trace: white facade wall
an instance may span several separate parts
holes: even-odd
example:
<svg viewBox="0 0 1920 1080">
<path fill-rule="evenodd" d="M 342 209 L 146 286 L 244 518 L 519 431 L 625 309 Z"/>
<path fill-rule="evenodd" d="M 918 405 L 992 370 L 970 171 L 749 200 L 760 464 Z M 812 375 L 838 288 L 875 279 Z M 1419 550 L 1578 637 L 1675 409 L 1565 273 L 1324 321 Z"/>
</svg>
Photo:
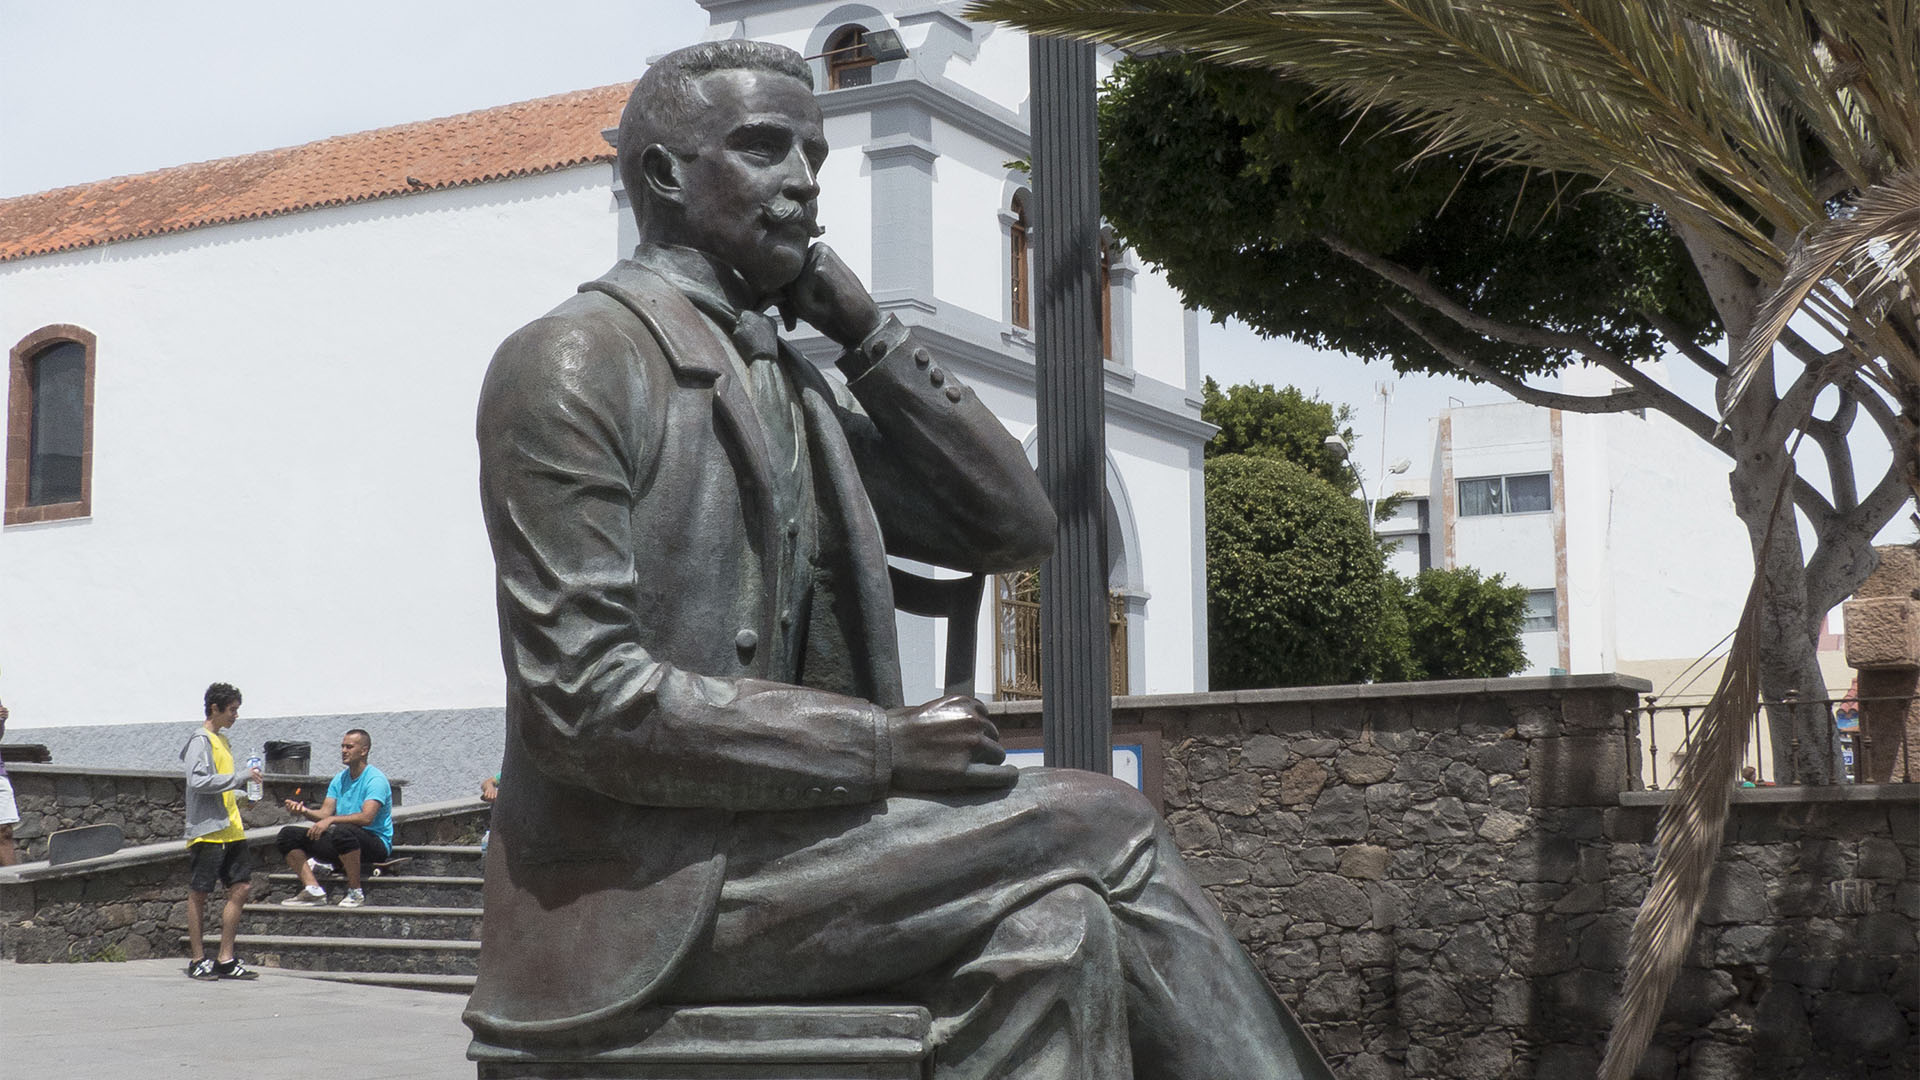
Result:
<svg viewBox="0 0 1920 1080">
<path fill-rule="evenodd" d="M 1735 623 L 1752 572 L 1745 532 L 1732 509 L 1725 458 L 1659 412 L 1574 415 L 1514 402 L 1446 410 L 1432 468 L 1434 531 L 1440 539 L 1452 535 L 1444 564 L 1499 574 L 1531 590 L 1556 590 L 1558 630 L 1523 634 L 1530 674 L 1544 674 L 1559 666 L 1577 674 L 1631 669 L 1651 662 L 1687 660 L 1710 653 Z M 1552 512 L 1469 517 L 1458 514 L 1458 482 L 1479 477 L 1544 473 L 1555 476 Z M 1588 372 L 1568 372 L 1562 388 L 1587 395 L 1609 391 Z"/>
<path fill-rule="evenodd" d="M 473 413 L 480 379 L 497 343 L 629 252 L 637 236 L 611 165 L 596 166 L 288 215 L 0 264 L 0 338 L 10 343 L 49 323 L 75 323 L 98 335 L 92 517 L 0 530 L 0 695 L 15 712 L 14 729 L 196 720 L 200 691 L 217 678 L 243 687 L 248 716 L 306 716 L 498 707 L 503 692 L 488 550 L 478 507 Z M 1114 585 L 1128 596 L 1134 693 L 1205 689 L 1204 575 L 1197 361 L 1188 315 L 1163 280 L 1143 272 L 1115 274 L 1132 296 L 1114 306 L 1134 370 L 1109 365 L 1109 492 L 1117 517 Z M 930 239 L 932 296 L 881 298 L 902 319 L 948 336 L 942 358 L 1018 436 L 1031 444 L 1035 417 L 1031 341 L 1011 327 L 1005 295 L 1007 160 L 1024 148 L 999 146 L 966 125 L 937 120 L 924 131 L 932 156 L 930 217 L 903 231 Z M 874 194 L 875 117 L 829 106 L 821 218 L 827 239 L 867 281 L 895 242 Z M 994 123 L 1019 126 L 1026 85 L 1024 39 L 925 11 L 901 19 L 910 40 L 935 41 L 915 56 L 995 89 Z M 713 3 L 716 37 L 743 31 L 721 9 L 753 9 L 747 32 L 814 53 L 830 5 L 774 5 Z M 937 691 L 945 627 L 902 618 L 908 690 Z M 990 602 L 980 620 L 979 686 L 992 687 Z M 832 352 L 803 334 L 796 340 L 817 360 Z"/>
<path fill-rule="evenodd" d="M 92 517 L 0 530 L 0 651 L 6 700 L 23 727 L 195 719 L 205 684 L 218 678 L 242 686 L 249 715 L 266 716 L 499 705 L 503 689 L 492 603 L 491 562 L 479 513 L 473 416 L 479 381 L 499 340 L 615 261 L 609 167 L 596 165 L 518 180 L 300 213 L 0 264 L 0 339 L 10 343 L 49 323 L 75 323 L 98 335 Z"/>
</svg>

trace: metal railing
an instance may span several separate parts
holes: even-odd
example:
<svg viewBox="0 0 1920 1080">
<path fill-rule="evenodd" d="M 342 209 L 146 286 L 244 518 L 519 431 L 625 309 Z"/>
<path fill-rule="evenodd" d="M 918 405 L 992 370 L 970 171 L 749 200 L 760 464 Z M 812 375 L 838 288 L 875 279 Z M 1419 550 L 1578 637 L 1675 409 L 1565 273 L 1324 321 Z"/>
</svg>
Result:
<svg viewBox="0 0 1920 1080">
<path fill-rule="evenodd" d="M 1913 706 L 1914 696 L 1807 699 L 1789 693 L 1782 699 L 1756 701 L 1754 719 L 1742 748 L 1735 782 L 1773 787 L 1773 777 L 1781 773 L 1792 777 L 1803 753 L 1819 752 L 1819 748 L 1803 747 L 1797 734 L 1789 740 L 1786 761 L 1777 761 L 1769 730 L 1767 710 L 1772 707 L 1816 707 L 1824 712 L 1841 761 L 1833 782 L 1847 784 L 1873 781 L 1905 783 L 1920 777 L 1920 769 L 1913 761 L 1906 721 L 1871 726 L 1896 729 L 1897 747 L 1876 747 L 1861 714 L 1885 710 L 1904 717 Z M 1690 756 L 1705 701 L 1663 705 L 1656 696 L 1648 696 L 1626 718 L 1631 730 L 1639 736 L 1645 785 L 1650 790 L 1677 786 L 1677 774 Z"/>
</svg>

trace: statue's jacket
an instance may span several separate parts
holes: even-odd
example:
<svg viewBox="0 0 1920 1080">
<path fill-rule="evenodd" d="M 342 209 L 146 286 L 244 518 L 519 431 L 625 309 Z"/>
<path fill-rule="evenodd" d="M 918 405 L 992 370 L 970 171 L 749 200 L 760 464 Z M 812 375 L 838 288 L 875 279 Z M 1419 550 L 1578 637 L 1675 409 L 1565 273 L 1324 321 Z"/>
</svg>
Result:
<svg viewBox="0 0 1920 1080">
<path fill-rule="evenodd" d="M 483 1040 L 508 1045 L 574 1040 L 651 1002 L 711 919 L 723 879 L 726 840 L 735 812 L 873 802 L 889 791 L 886 709 L 902 703 L 887 553 L 966 571 L 995 572 L 1037 564 L 1052 546 L 1053 513 L 1019 445 L 970 391 L 945 378 L 895 319 L 839 359 L 844 383 L 789 352 L 785 358 L 801 402 L 818 520 L 803 686 L 770 678 L 767 656 L 778 613 L 761 569 L 782 549 L 764 436 L 721 332 L 680 292 L 640 264 L 626 261 L 502 343 L 484 379 L 478 418 L 483 510 L 496 564 L 498 610 L 507 687 L 505 762 L 485 874 L 485 913 L 479 978 L 465 1018 Z"/>
</svg>

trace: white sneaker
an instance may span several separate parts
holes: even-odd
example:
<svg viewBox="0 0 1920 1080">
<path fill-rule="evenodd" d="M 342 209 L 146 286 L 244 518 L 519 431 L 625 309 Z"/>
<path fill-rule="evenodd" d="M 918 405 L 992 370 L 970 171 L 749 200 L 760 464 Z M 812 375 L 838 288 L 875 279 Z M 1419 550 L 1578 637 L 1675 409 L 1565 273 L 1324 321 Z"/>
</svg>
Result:
<svg viewBox="0 0 1920 1080">
<path fill-rule="evenodd" d="M 326 896 L 324 889 L 316 887 L 311 889 L 304 889 L 281 901 L 281 906 L 294 907 L 311 907 L 325 904 Z"/>
<path fill-rule="evenodd" d="M 341 908 L 357 908 L 363 906 L 366 902 L 363 890 L 355 889 L 349 891 L 336 905 Z"/>
</svg>

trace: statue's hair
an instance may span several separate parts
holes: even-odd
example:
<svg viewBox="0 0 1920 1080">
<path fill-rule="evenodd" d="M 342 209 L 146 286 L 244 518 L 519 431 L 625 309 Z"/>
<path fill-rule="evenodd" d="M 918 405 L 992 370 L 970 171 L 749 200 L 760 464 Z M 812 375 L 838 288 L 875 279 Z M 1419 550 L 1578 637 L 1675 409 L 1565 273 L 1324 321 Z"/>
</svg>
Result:
<svg viewBox="0 0 1920 1080">
<path fill-rule="evenodd" d="M 647 147 L 657 143 L 678 149 L 682 127 L 697 117 L 707 103 L 695 82 L 705 74 L 728 70 L 749 70 L 789 76 L 813 89 L 812 68 L 798 52 L 778 44 L 740 39 L 701 42 L 665 55 L 648 68 L 638 81 L 622 113 L 618 136 L 618 168 L 630 199 L 638 206 L 645 191 L 639 160 Z"/>
</svg>

